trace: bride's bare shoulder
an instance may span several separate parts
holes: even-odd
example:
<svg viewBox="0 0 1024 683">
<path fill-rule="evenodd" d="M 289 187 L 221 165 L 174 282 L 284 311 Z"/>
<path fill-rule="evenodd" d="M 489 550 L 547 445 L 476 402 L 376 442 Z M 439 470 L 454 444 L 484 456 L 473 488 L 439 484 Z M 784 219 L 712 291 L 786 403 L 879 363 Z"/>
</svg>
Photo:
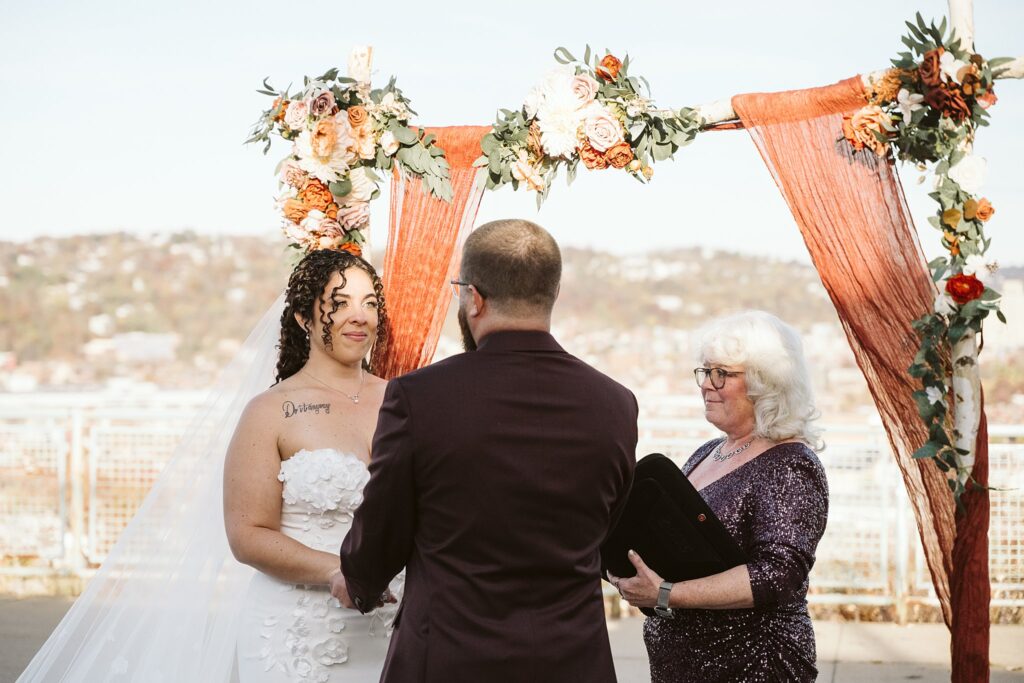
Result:
<svg viewBox="0 0 1024 683">
<path fill-rule="evenodd" d="M 282 404 L 290 399 L 294 394 L 302 388 L 293 376 L 277 383 L 250 399 L 244 411 L 245 417 L 260 419 L 266 419 L 272 417 L 279 417 L 282 412 Z"/>
</svg>

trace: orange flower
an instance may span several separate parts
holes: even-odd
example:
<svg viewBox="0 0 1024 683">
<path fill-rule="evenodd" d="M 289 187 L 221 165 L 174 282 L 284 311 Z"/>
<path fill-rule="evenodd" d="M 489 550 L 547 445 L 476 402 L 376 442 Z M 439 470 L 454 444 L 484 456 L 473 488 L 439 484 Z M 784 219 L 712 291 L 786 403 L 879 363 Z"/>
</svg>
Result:
<svg viewBox="0 0 1024 683">
<path fill-rule="evenodd" d="M 330 158 L 338 139 L 336 123 L 333 119 L 329 118 L 319 120 L 312 132 L 310 142 L 313 154 L 321 159 L 326 159 Z"/>
<path fill-rule="evenodd" d="M 350 241 L 342 244 L 338 247 L 339 250 L 347 252 L 355 256 L 360 257 L 362 256 L 362 250 L 359 244 Z"/>
<path fill-rule="evenodd" d="M 272 109 L 278 111 L 274 116 L 274 121 L 280 122 L 284 120 L 285 114 L 290 101 L 284 99 L 279 97 L 274 102 Z"/>
<path fill-rule="evenodd" d="M 283 211 L 285 218 L 293 223 L 298 224 L 302 222 L 307 216 L 310 209 L 300 199 L 294 198 L 290 198 L 284 202 Z"/>
<path fill-rule="evenodd" d="M 332 202 L 324 209 L 324 213 L 327 218 L 331 220 L 337 220 L 338 213 L 339 207 L 336 203 Z"/>
<path fill-rule="evenodd" d="M 610 82 L 616 79 L 623 63 L 617 58 L 611 54 L 607 54 L 601 61 L 596 71 L 597 75 L 604 80 Z"/>
<path fill-rule="evenodd" d="M 605 155 L 592 147 L 589 142 L 584 141 L 579 150 L 580 158 L 586 168 L 592 170 L 602 170 L 607 168 L 609 164 L 608 160 Z"/>
<path fill-rule="evenodd" d="M 977 98 L 978 103 L 983 109 L 987 109 L 996 104 L 998 99 L 991 85 L 988 91 L 984 94 Z"/>
<path fill-rule="evenodd" d="M 989 220 L 994 213 L 994 208 L 986 197 L 979 200 L 969 199 L 964 203 L 964 218 L 971 220 L 976 219 L 985 222 Z"/>
<path fill-rule="evenodd" d="M 620 169 L 626 167 L 633 159 L 633 152 L 630 146 L 627 142 L 623 141 L 613 146 L 605 152 L 605 156 L 608 162 L 612 167 Z"/>
<path fill-rule="evenodd" d="M 877 105 L 867 105 L 856 112 L 844 116 L 842 124 L 844 136 L 855 150 L 862 150 L 866 147 L 872 149 L 878 156 L 885 156 L 888 151 L 888 143 L 878 138 L 875 133 L 887 136 L 892 124 L 891 118 Z"/>
<path fill-rule="evenodd" d="M 958 274 L 948 279 L 946 285 L 946 291 L 954 300 L 957 304 L 962 305 L 981 296 L 985 289 L 985 285 L 973 275 L 968 275 Z"/>
<path fill-rule="evenodd" d="M 352 128 L 358 128 L 364 124 L 367 120 L 368 116 L 367 110 L 363 106 L 357 105 L 347 109 L 348 120 Z"/>
<path fill-rule="evenodd" d="M 943 223 L 955 230 L 963 217 L 962 211 L 952 208 L 944 211 L 941 218 L 942 223 Z"/>
<path fill-rule="evenodd" d="M 943 236 L 944 240 L 944 244 L 950 251 L 953 256 L 959 255 L 960 250 L 958 244 L 959 238 L 955 233 L 948 231 L 944 231 Z"/>
<path fill-rule="evenodd" d="M 298 197 L 309 210 L 314 210 L 324 212 L 329 205 L 333 203 L 333 196 L 328 186 L 318 179 L 311 179 L 302 190 L 298 193 Z"/>
<path fill-rule="evenodd" d="M 898 93 L 902 86 L 901 75 L 906 72 L 896 68 L 891 68 L 884 72 L 881 78 L 871 82 L 871 91 L 869 99 L 870 103 L 875 104 L 885 104 L 896 100 Z"/>
</svg>

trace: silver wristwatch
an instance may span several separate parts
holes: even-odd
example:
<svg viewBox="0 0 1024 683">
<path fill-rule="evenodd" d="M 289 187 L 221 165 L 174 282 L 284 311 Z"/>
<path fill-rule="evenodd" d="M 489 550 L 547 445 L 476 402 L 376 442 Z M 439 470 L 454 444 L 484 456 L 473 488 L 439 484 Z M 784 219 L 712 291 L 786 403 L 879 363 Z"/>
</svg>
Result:
<svg viewBox="0 0 1024 683">
<path fill-rule="evenodd" d="M 674 612 L 669 606 L 670 596 L 672 588 L 674 584 L 664 580 L 660 586 L 656 605 L 653 610 L 657 616 L 671 619 L 675 617 Z"/>
</svg>

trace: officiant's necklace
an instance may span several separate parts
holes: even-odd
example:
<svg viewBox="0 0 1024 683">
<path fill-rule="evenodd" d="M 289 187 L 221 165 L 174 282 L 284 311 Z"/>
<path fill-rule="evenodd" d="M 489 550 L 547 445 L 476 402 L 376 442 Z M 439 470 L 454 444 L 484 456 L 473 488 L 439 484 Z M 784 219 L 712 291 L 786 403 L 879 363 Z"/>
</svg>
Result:
<svg viewBox="0 0 1024 683">
<path fill-rule="evenodd" d="M 715 461 L 719 462 L 723 462 L 744 451 L 751 446 L 756 437 L 752 437 L 751 439 L 737 449 L 724 454 L 722 452 L 722 446 L 725 444 L 726 440 L 724 440 L 718 444 L 712 456 Z"/>
<path fill-rule="evenodd" d="M 350 395 L 343 391 L 327 384 L 304 369 L 300 370 L 305 374 L 328 389 L 340 394 L 347 398 L 355 404 L 360 403 L 360 394 L 363 387 L 363 383 L 364 373 L 361 365 L 360 367 L 359 374 L 359 386 L 357 391 L 354 395 Z"/>
</svg>

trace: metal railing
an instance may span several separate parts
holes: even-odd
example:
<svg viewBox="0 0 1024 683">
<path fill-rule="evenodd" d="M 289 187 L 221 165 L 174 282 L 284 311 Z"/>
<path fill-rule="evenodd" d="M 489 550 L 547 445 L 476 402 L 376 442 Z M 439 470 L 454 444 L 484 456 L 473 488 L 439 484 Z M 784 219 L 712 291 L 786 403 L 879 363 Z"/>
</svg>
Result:
<svg viewBox="0 0 1024 683">
<path fill-rule="evenodd" d="M 202 398 L 194 394 L 157 394 L 144 402 L 119 403 L 97 395 L 54 395 L 29 399 L 0 395 L 0 574 L 89 573 L 106 555 L 160 473 Z M 935 603 L 909 501 L 881 427 L 835 426 L 825 431 L 829 447 L 820 454 L 830 485 L 830 515 L 811 578 L 811 603 L 894 606 L 901 613 L 909 602 Z M 994 605 L 1024 607 L 1024 427 L 1002 426 L 991 428 L 990 481 L 998 490 L 991 494 L 990 565 Z M 640 403 L 655 406 L 662 414 L 641 416 L 639 454 L 661 451 L 681 463 L 702 443 L 717 434 L 704 420 L 675 418 L 672 398 L 649 397 Z"/>
</svg>

